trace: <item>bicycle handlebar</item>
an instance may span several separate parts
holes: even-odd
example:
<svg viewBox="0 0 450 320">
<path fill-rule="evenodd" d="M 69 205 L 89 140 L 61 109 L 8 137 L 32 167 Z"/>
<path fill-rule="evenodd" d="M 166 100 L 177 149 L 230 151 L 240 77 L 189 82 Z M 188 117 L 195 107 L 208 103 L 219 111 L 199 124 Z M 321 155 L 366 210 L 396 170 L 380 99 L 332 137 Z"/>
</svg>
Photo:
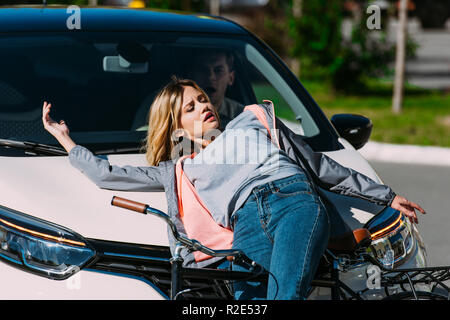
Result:
<svg viewBox="0 0 450 320">
<path fill-rule="evenodd" d="M 253 261 L 246 257 L 244 253 L 239 249 L 219 250 L 215 250 L 202 245 L 199 241 L 185 237 L 180 235 L 173 222 L 167 214 L 157 209 L 151 207 L 146 204 L 115 196 L 112 197 L 111 205 L 134 211 L 144 214 L 151 214 L 163 219 L 168 224 L 175 239 L 183 245 L 195 251 L 199 251 L 205 254 L 216 257 L 235 257 L 240 259 L 244 262 L 254 266 L 255 264 Z"/>
</svg>

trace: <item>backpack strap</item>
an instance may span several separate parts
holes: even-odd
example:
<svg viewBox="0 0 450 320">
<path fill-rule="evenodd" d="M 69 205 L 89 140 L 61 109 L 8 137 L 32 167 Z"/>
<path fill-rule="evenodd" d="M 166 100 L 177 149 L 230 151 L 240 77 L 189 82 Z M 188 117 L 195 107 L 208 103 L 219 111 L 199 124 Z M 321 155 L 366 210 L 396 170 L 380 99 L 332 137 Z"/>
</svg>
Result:
<svg viewBox="0 0 450 320">
<path fill-rule="evenodd" d="M 272 120 L 273 126 L 273 132 L 271 129 L 267 118 L 266 113 L 260 105 L 255 104 L 251 105 L 247 105 L 244 109 L 244 111 L 248 110 L 253 112 L 256 117 L 263 125 L 267 130 L 271 140 L 281 149 L 279 141 L 276 132 L 276 126 L 275 115 L 273 103 L 269 100 L 263 100 L 263 102 L 270 104 L 270 105 L 272 109 L 273 121 Z M 272 132 L 274 133 L 274 139 L 272 136 Z"/>
</svg>

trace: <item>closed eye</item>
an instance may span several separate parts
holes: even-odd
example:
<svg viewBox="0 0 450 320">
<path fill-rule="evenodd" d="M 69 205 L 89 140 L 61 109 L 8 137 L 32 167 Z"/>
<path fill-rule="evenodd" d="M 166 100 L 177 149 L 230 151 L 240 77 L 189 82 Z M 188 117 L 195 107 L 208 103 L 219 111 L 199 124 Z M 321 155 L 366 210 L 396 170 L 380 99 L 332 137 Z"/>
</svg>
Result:
<svg viewBox="0 0 450 320">
<path fill-rule="evenodd" d="M 198 101 L 204 103 L 204 102 L 208 102 L 208 98 L 203 94 L 202 94 L 198 96 Z"/>
<path fill-rule="evenodd" d="M 190 102 L 185 105 L 184 110 L 187 112 L 189 112 L 193 110 L 194 108 L 195 103 L 194 102 L 192 99 Z"/>
</svg>

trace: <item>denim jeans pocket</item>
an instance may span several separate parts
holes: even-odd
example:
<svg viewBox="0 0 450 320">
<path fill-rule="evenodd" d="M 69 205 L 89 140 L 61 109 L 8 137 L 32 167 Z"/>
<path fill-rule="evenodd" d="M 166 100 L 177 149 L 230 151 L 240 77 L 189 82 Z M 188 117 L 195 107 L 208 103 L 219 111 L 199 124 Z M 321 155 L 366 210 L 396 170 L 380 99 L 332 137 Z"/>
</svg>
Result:
<svg viewBox="0 0 450 320">
<path fill-rule="evenodd" d="M 243 215 L 247 215 L 252 213 L 252 211 L 257 212 L 257 206 L 256 197 L 252 194 L 251 193 L 244 203 L 239 209 L 234 212 L 230 218 L 230 225 L 233 231 L 235 232 L 236 225 L 238 220 L 240 220 L 240 216 Z"/>
<path fill-rule="evenodd" d="M 294 180 L 288 181 L 285 183 L 279 184 L 275 186 L 272 192 L 275 195 L 282 198 L 287 197 L 293 196 L 304 193 L 311 194 L 312 190 L 310 185 L 308 181 L 303 179 L 298 179 Z"/>
</svg>

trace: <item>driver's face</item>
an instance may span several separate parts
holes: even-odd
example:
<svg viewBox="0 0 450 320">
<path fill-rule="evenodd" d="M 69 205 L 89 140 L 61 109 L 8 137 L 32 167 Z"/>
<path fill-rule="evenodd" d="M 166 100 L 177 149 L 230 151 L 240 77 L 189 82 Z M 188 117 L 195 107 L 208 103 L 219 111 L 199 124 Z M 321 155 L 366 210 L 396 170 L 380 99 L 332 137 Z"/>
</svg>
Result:
<svg viewBox="0 0 450 320">
<path fill-rule="evenodd" d="M 197 64 L 194 68 L 193 79 L 208 95 L 213 105 L 218 109 L 219 109 L 224 98 L 227 87 L 233 84 L 234 78 L 234 71 L 231 71 L 227 63 L 225 54 L 216 54 L 214 55 L 198 57 Z"/>
</svg>

